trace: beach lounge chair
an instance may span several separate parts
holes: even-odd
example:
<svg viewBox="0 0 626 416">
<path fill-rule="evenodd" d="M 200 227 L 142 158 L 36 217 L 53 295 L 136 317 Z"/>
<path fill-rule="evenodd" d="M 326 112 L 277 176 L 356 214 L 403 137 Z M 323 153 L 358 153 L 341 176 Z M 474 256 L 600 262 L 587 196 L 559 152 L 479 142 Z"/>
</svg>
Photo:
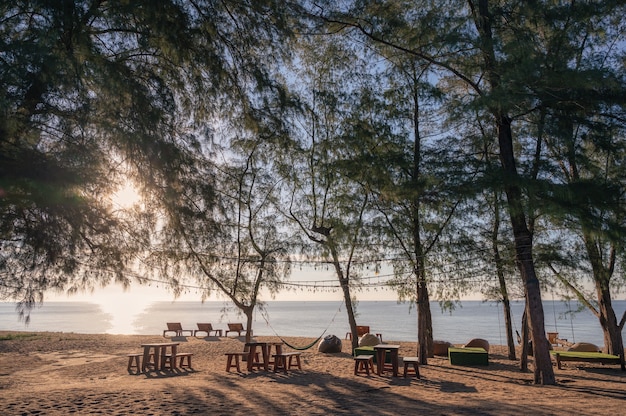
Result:
<svg viewBox="0 0 626 416">
<path fill-rule="evenodd" d="M 228 323 L 227 326 L 228 326 L 228 330 L 226 330 L 225 337 L 226 335 L 227 337 L 230 332 L 236 332 L 240 337 L 243 331 L 244 335 L 246 331 L 244 328 L 242 323 Z M 252 331 L 250 331 L 250 335 L 252 335 Z"/>
<path fill-rule="evenodd" d="M 186 333 L 190 336 L 194 335 L 192 330 L 185 330 L 183 329 L 181 324 L 179 323 L 166 323 L 167 327 L 167 329 L 163 331 L 163 337 L 167 337 L 168 333 L 174 333 L 174 336 L 185 336 L 185 332 Z"/>
<path fill-rule="evenodd" d="M 222 335 L 222 330 L 220 329 L 215 329 L 213 328 L 211 323 L 197 323 L 198 329 L 194 331 L 193 335 L 194 337 L 198 337 L 198 333 L 206 333 L 207 337 L 211 336 L 212 331 L 213 332 L 215 336 L 221 337 Z"/>
</svg>

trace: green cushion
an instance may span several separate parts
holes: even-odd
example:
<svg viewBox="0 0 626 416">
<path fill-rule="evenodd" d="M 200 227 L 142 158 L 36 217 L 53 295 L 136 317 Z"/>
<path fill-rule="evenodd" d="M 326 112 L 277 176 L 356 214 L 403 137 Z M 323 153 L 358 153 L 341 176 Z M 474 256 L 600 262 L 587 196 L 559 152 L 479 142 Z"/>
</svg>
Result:
<svg viewBox="0 0 626 416">
<path fill-rule="evenodd" d="M 456 348 L 452 347 L 448 349 L 448 353 L 450 364 L 455 365 L 488 365 L 488 355 L 487 351 L 482 348 Z"/>
</svg>

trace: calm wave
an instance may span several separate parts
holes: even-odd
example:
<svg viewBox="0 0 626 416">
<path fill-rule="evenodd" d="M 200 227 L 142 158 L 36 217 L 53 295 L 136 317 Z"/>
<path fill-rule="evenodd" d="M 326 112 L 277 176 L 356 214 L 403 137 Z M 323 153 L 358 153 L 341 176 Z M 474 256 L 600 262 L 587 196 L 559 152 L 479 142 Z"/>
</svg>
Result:
<svg viewBox="0 0 626 416">
<path fill-rule="evenodd" d="M 226 329 L 226 322 L 245 322 L 244 317 L 226 303 L 220 302 L 155 302 L 132 316 L 116 316 L 104 312 L 98 304 L 83 302 L 50 302 L 32 311 L 30 325 L 26 325 L 18 320 L 14 303 L 0 303 L 0 330 L 38 331 L 54 331 L 84 333 L 162 334 L 166 322 L 182 322 L 183 328 L 196 329 L 196 322 L 211 322 L 215 328 Z M 264 311 L 256 310 L 254 317 L 253 328 L 256 335 L 268 335 L 317 337 L 323 334 L 333 334 L 343 339 L 349 328 L 345 308 L 339 301 L 267 302 Z M 443 312 L 435 301 L 431 306 L 433 320 L 434 338 L 460 344 L 476 337 L 487 339 L 491 344 L 506 344 L 502 307 L 495 303 L 475 301 L 465 301 L 456 310 Z M 417 316 L 414 308 L 391 301 L 361 301 L 357 309 L 357 322 L 362 325 L 369 325 L 372 333 L 382 333 L 385 341 L 417 341 Z M 580 341 L 591 342 L 600 346 L 604 344 L 602 332 L 597 319 L 587 310 L 575 313 L 569 312 L 577 309 L 578 304 L 573 302 L 569 304 L 558 301 L 545 301 L 544 306 L 546 332 L 558 332 L 560 337 L 575 342 Z M 519 330 L 524 303 L 516 301 L 513 305 L 514 330 Z M 615 301 L 614 306 L 620 316 L 626 306 L 626 301 Z M 117 328 L 113 323 L 122 321 L 128 325 Z"/>
</svg>

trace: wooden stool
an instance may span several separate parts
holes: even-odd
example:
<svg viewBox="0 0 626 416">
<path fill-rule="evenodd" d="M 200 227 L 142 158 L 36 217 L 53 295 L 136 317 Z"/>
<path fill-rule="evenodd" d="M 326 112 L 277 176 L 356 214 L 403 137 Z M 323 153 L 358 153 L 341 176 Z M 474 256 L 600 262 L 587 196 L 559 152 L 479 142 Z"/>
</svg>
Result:
<svg viewBox="0 0 626 416">
<path fill-rule="evenodd" d="M 127 354 L 127 355 L 129 359 L 127 368 L 130 373 L 134 367 L 135 368 L 136 368 L 137 373 L 139 373 L 141 368 L 140 361 L 140 357 L 143 355 L 140 353 L 129 353 L 131 354 Z"/>
<path fill-rule="evenodd" d="M 296 368 L 302 371 L 300 358 L 301 354 L 300 352 L 290 352 L 285 354 L 283 355 L 285 355 L 289 358 L 287 368 L 290 369 L 295 367 Z M 296 360 L 295 365 L 293 362 L 294 357 Z"/>
<path fill-rule="evenodd" d="M 177 353 L 175 358 L 180 358 L 179 364 L 179 368 L 187 367 L 188 368 L 192 368 L 191 362 L 191 358 L 193 354 L 194 353 Z M 186 365 L 185 362 L 185 357 L 186 359 Z"/>
<path fill-rule="evenodd" d="M 236 368 L 237 372 L 241 372 L 240 365 L 240 357 L 244 357 L 249 353 L 241 352 L 230 352 L 225 354 L 228 358 L 227 357 L 226 371 L 229 372 L 231 368 Z M 233 362 L 234 359 L 234 364 Z"/>
<path fill-rule="evenodd" d="M 373 361 L 374 355 L 359 355 L 354 357 L 355 364 L 354 371 L 355 375 L 366 373 L 369 377 L 370 371 L 374 372 Z"/>
<path fill-rule="evenodd" d="M 173 369 L 173 362 L 176 358 L 171 355 L 173 354 L 166 354 L 161 357 L 161 369 Z"/>
<path fill-rule="evenodd" d="M 286 375 L 288 369 L 295 368 L 302 370 L 300 358 L 301 354 L 300 352 L 289 352 L 285 353 L 277 354 L 273 355 L 274 361 L 274 372 L 276 372 L 280 369 L 282 369 Z M 294 361 L 294 357 L 295 359 L 295 364 Z"/>
<path fill-rule="evenodd" d="M 155 356 L 154 351 L 150 351 L 150 352 L 147 357 L 147 360 L 144 356 L 144 361 L 142 365 L 142 371 L 145 371 L 146 368 L 150 366 L 154 367 L 155 369 L 158 368 L 157 364 L 155 360 Z"/>
<path fill-rule="evenodd" d="M 282 370 L 286 375 L 287 371 L 287 356 L 283 354 L 274 354 L 273 357 L 274 372 L 277 372 L 278 370 Z"/>
<path fill-rule="evenodd" d="M 403 369 L 403 377 L 406 378 L 409 373 L 409 371 L 414 374 L 416 378 L 420 379 L 419 366 L 419 361 L 418 357 L 403 357 L 404 368 Z M 408 367 L 412 364 L 413 368 L 412 370 Z"/>
</svg>

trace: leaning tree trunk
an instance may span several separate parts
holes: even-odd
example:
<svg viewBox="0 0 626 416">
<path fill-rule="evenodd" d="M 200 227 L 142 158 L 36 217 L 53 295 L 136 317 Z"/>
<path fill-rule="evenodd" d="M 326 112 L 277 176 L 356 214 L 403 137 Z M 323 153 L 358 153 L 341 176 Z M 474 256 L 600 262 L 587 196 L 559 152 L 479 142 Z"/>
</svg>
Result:
<svg viewBox="0 0 626 416">
<path fill-rule="evenodd" d="M 525 306 L 522 318 L 522 331 L 520 343 L 521 345 L 521 352 L 520 371 L 524 372 L 528 371 L 528 356 L 533 353 L 529 349 L 529 338 L 528 334 L 529 330 L 528 325 L 528 321 L 527 306 Z"/>
<path fill-rule="evenodd" d="M 516 168 L 511 127 L 511 121 L 506 115 L 496 112 L 496 121 L 500 153 L 500 158 L 505 180 L 505 189 L 515 242 L 516 259 L 524 284 L 533 344 L 535 383 L 547 385 L 556 383 L 549 351 L 550 346 L 545 334 L 543 307 L 539 282 L 535 270 L 532 254 L 532 235 L 528 229 L 524 212 L 521 190 L 517 184 L 519 177 Z"/>
<path fill-rule="evenodd" d="M 506 115 L 506 111 L 496 100 L 490 109 L 493 115 L 497 130 L 500 161 L 504 180 L 508 206 L 515 242 L 516 259 L 525 288 L 526 299 L 531 325 L 535 364 L 535 383 L 548 384 L 555 384 L 555 379 L 549 352 L 549 345 L 545 334 L 543 308 L 541 300 L 540 286 L 535 271 L 532 255 L 532 236 L 528 228 L 524 208 L 522 192 L 518 183 L 520 178 L 517 172 L 510 118 Z M 479 34 L 487 82 L 492 91 L 500 91 L 502 86 L 494 47 L 493 30 L 493 17 L 489 11 L 489 0 L 479 0 L 475 2 L 469 2 L 474 17 L 476 28 Z"/>
</svg>

